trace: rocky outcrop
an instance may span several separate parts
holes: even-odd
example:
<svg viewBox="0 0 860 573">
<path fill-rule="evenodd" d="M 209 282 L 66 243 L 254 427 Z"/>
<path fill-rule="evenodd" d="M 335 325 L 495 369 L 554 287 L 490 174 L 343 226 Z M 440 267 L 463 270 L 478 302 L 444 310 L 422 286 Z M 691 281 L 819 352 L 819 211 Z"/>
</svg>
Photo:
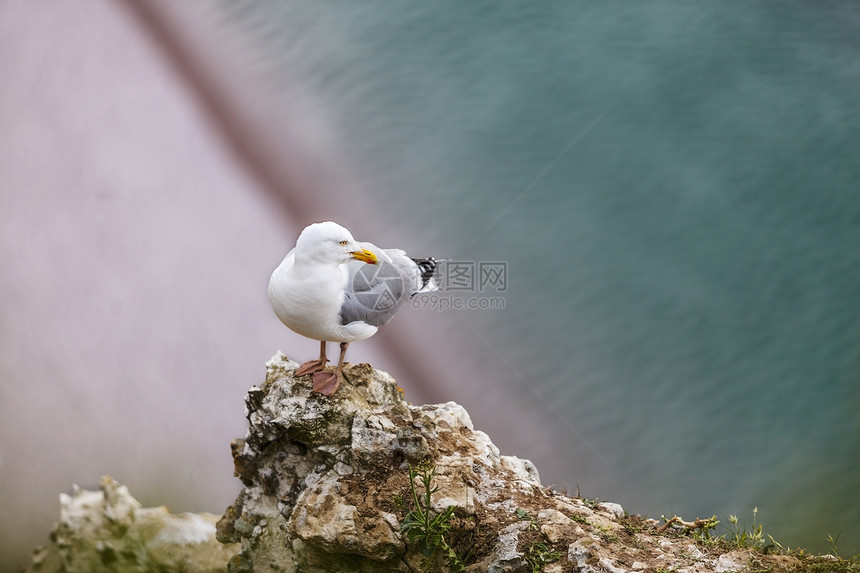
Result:
<svg viewBox="0 0 860 573">
<path fill-rule="evenodd" d="M 226 543 L 241 543 L 241 552 L 229 560 L 229 572 L 367 573 L 448 571 L 617 573 L 643 571 L 725 572 L 746 569 L 752 560 L 778 559 L 747 550 L 729 552 L 695 542 L 686 532 L 691 525 L 678 520 L 658 531 L 656 522 L 626 515 L 620 505 L 569 497 L 541 486 L 536 467 L 529 461 L 501 455 L 486 434 L 474 428 L 467 412 L 455 403 L 419 406 L 408 404 L 392 377 L 365 364 L 345 368 L 346 381 L 332 399 L 312 392 L 310 376 L 294 377 L 298 364 L 279 354 L 268 363 L 265 384 L 251 389 L 246 397 L 247 435 L 232 444 L 235 472 L 245 487 L 218 524 L 218 538 Z M 438 538 L 422 543 L 423 528 L 411 525 L 409 535 L 403 531 L 409 512 L 421 508 L 424 492 L 429 494 L 430 517 L 442 516 L 450 508 Z M 435 468 L 429 493 L 423 489 L 421 474 L 427 479 Z"/>
<path fill-rule="evenodd" d="M 28 573 L 90 573 L 96 571 L 110 571 L 116 573 L 146 573 L 156 571 L 173 571 L 189 573 L 208 573 L 223 572 L 228 559 L 238 551 L 238 545 L 224 545 L 215 540 L 215 526 L 218 516 L 211 514 L 171 514 L 165 507 L 145 508 L 129 494 L 128 490 L 108 476 L 101 478 L 100 491 L 88 491 L 76 487 L 71 495 L 60 494 L 60 520 L 52 532 L 50 544 L 36 549 Z"/>
<path fill-rule="evenodd" d="M 769 554 L 708 539 L 714 518 L 687 522 L 675 517 L 663 524 L 629 515 L 617 504 L 570 497 L 542 486 L 535 466 L 527 460 L 502 455 L 486 434 L 474 428 L 467 412 L 455 403 L 417 406 L 407 403 L 392 377 L 365 364 L 347 366 L 344 383 L 332 398 L 312 392 L 311 376 L 295 377 L 298 364 L 279 354 L 268 363 L 265 383 L 248 391 L 246 399 L 247 434 L 231 444 L 236 474 L 245 486 L 219 521 L 209 514 L 170 515 L 165 508 L 142 508 L 125 488 L 106 476 L 97 492 L 76 489 L 72 495 L 61 495 L 61 517 L 48 546 L 36 550 L 29 572 L 146 571 L 214 572 L 227 570 L 232 573 L 425 573 L 454 571 L 504 573 L 626 573 L 766 571 L 857 571 L 856 565 L 835 558 Z"/>
<path fill-rule="evenodd" d="M 251 388 L 246 399 L 246 412 L 250 425 L 246 438 L 233 442 L 235 469 L 245 487 L 219 524 L 219 540 L 242 543 L 242 553 L 231 560 L 230 571 L 262 571 L 425 571 L 432 556 L 408 552 L 403 539 L 396 500 L 404 498 L 409 489 L 407 468 L 431 458 L 437 467 L 433 508 L 438 512 L 451 505 L 458 508 L 457 522 L 463 531 L 474 526 L 476 513 L 500 509 L 507 514 L 516 508 L 515 494 L 530 496 L 540 487 L 537 471 L 530 462 L 502 455 L 484 433 L 474 430 L 466 410 L 454 403 L 417 407 L 408 405 L 391 377 L 364 364 L 345 368 L 346 381 L 332 399 L 312 392 L 310 377 L 293 377 L 298 364 L 279 354 L 269 363 L 266 381 L 261 388 Z"/>
</svg>

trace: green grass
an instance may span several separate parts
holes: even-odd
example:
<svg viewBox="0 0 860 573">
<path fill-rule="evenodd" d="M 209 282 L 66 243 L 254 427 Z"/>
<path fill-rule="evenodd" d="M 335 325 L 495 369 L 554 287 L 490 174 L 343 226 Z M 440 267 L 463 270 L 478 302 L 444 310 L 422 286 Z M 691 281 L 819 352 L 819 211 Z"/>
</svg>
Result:
<svg viewBox="0 0 860 573">
<path fill-rule="evenodd" d="M 557 561 L 563 557 L 563 553 L 555 550 L 548 544 L 549 540 L 543 533 L 537 533 L 544 541 L 533 541 L 524 554 L 524 558 L 529 565 L 532 573 L 539 573 L 543 572 L 546 565 Z M 528 531 L 541 532 L 536 519 L 523 508 L 517 508 L 514 513 L 520 521 L 528 521 Z"/>
<path fill-rule="evenodd" d="M 736 515 L 729 515 L 725 526 L 726 532 L 715 536 L 713 532 L 720 523 L 714 516 L 709 520 L 698 520 L 689 524 L 676 517 L 670 518 L 679 520 L 681 527 L 675 531 L 693 538 L 704 545 L 722 550 L 749 549 L 762 554 L 777 554 L 794 556 L 800 560 L 800 566 L 792 569 L 791 573 L 860 573 L 860 554 L 845 558 L 839 555 L 837 544 L 839 537 L 828 534 L 827 539 L 831 546 L 830 556 L 810 556 L 805 549 L 786 547 L 764 531 L 763 526 L 757 519 L 758 508 L 753 508 L 752 528 L 742 525 Z M 754 573 L 771 573 L 773 566 L 761 567 L 762 563 L 755 559 L 751 559 L 749 572 Z M 670 520 L 663 517 L 667 524 Z M 688 527 L 694 525 L 698 527 Z"/>
<path fill-rule="evenodd" d="M 737 517 L 734 515 L 728 515 L 729 529 L 729 534 L 725 539 L 731 547 L 738 548 L 743 548 L 762 549 L 766 544 L 763 532 L 763 526 L 757 523 L 757 517 L 758 507 L 753 509 L 753 525 L 751 531 L 741 527 Z M 776 545 L 782 546 L 775 542 Z"/>
<path fill-rule="evenodd" d="M 536 542 L 530 546 L 528 550 L 525 554 L 525 558 L 531 568 L 532 573 L 539 573 L 543 572 L 546 565 L 559 560 L 563 555 L 561 552 L 555 551 L 542 542 Z"/>
<path fill-rule="evenodd" d="M 401 499 L 396 503 L 404 507 L 407 511 L 405 518 L 401 525 L 402 532 L 406 535 L 407 543 L 414 546 L 428 557 L 437 552 L 441 552 L 447 558 L 452 571 L 458 572 L 463 570 L 463 566 L 458 556 L 445 540 L 445 535 L 450 529 L 454 511 L 454 507 L 450 506 L 440 514 L 434 515 L 431 509 L 432 496 L 439 488 L 432 485 L 436 472 L 436 467 L 426 460 L 414 468 L 410 465 L 408 469 L 409 475 L 411 498 L 411 508 Z"/>
</svg>

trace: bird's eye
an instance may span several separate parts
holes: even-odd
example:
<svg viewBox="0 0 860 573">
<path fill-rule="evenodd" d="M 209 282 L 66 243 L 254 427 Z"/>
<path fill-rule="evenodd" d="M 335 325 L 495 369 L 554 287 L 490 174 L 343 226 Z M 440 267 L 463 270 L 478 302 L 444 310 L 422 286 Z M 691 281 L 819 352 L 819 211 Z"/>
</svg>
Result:
<svg viewBox="0 0 860 573">
<path fill-rule="evenodd" d="M 346 240 L 339 241 L 339 243 L 342 246 L 346 246 L 348 243 L 348 241 Z"/>
</svg>

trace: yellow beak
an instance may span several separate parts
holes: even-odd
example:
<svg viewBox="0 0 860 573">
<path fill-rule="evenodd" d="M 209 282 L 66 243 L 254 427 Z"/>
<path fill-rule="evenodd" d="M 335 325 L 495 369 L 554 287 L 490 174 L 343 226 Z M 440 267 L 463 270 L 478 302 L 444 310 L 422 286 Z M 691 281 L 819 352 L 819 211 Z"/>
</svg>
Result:
<svg viewBox="0 0 860 573">
<path fill-rule="evenodd" d="M 355 251 L 348 253 L 355 259 L 370 264 L 377 264 L 378 260 L 377 256 L 373 252 L 363 249 L 359 251 Z"/>
</svg>

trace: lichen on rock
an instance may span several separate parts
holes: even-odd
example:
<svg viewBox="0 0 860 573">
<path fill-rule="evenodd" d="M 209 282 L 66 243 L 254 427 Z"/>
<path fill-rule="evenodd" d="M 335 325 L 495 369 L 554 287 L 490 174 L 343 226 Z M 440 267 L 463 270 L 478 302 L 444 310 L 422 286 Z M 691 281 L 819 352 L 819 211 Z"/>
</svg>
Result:
<svg viewBox="0 0 860 573">
<path fill-rule="evenodd" d="M 537 469 L 530 461 L 502 455 L 486 434 L 474 428 L 465 408 L 455 403 L 419 406 L 408 404 L 391 376 L 366 364 L 345 367 L 345 382 L 332 398 L 313 393 L 310 377 L 295 377 L 296 363 L 279 353 L 268 363 L 265 384 L 251 389 L 246 399 L 247 435 L 232 444 L 235 472 L 245 486 L 218 524 L 218 538 L 227 543 L 241 543 L 241 551 L 227 565 L 230 572 L 365 573 L 452 571 L 511 573 L 538 571 L 604 573 L 667 570 L 698 572 L 740 569 L 754 556 L 748 551 L 723 552 L 698 547 L 689 536 L 658 531 L 654 522 L 627 515 L 619 504 L 572 498 L 542 486 Z M 434 467 L 431 512 L 437 516 L 454 507 L 444 538 L 457 559 L 452 560 L 439 553 L 423 553 L 406 542 L 401 526 L 406 514 L 403 500 L 410 496 L 409 469 L 423 462 Z M 758 564 L 769 558 L 757 553 Z"/>
<path fill-rule="evenodd" d="M 517 491 L 530 494 L 540 487 L 536 469 L 530 462 L 501 456 L 486 434 L 475 430 L 465 409 L 454 403 L 425 406 L 408 405 L 392 377 L 365 364 L 345 368 L 346 382 L 332 398 L 313 393 L 310 378 L 292 375 L 298 364 L 279 354 L 268 363 L 266 383 L 250 390 L 245 404 L 249 427 L 246 436 L 232 444 L 236 473 L 245 487 L 219 524 L 219 538 L 227 542 L 242 542 L 242 554 L 231 562 L 231 571 L 244 571 L 251 562 L 255 571 L 411 571 L 410 564 L 426 561 L 408 554 L 394 500 L 408 488 L 407 467 L 428 458 L 439 468 L 433 500 L 437 512 L 455 505 L 458 521 L 474 520 L 477 513 L 493 507 L 514 507 L 512 495 Z"/>
</svg>

